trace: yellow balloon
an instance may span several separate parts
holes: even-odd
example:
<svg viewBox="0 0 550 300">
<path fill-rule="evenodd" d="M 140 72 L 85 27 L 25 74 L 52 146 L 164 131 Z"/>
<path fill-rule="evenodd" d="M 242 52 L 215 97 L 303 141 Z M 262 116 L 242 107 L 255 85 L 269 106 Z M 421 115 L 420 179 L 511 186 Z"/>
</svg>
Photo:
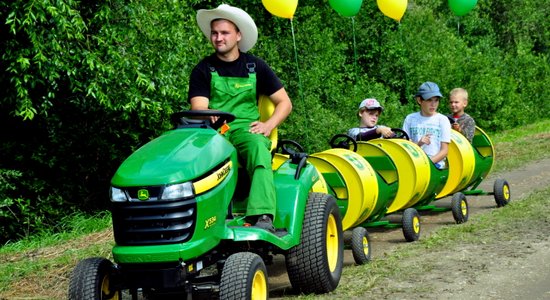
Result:
<svg viewBox="0 0 550 300">
<path fill-rule="evenodd" d="M 377 0 L 377 4 L 381 12 L 385 15 L 389 17 L 398 21 L 400 21 L 404 14 L 407 8 L 407 0 Z"/>
<path fill-rule="evenodd" d="M 261 0 L 264 6 L 271 14 L 279 17 L 292 19 L 297 8 L 298 0 Z"/>
</svg>

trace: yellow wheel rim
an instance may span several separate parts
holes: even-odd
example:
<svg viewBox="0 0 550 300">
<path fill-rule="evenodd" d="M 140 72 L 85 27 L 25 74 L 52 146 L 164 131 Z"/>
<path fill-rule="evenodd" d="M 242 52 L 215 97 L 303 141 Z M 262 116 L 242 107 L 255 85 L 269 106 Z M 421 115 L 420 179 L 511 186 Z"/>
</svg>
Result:
<svg viewBox="0 0 550 300">
<path fill-rule="evenodd" d="M 503 188 L 503 195 L 506 200 L 508 200 L 510 197 L 510 192 L 509 187 L 508 185 L 504 185 Z"/>
<path fill-rule="evenodd" d="M 263 271 L 259 270 L 257 270 L 254 275 L 253 282 L 252 280 L 251 299 L 254 300 L 260 300 L 267 299 L 267 282 L 266 277 Z"/>
<path fill-rule="evenodd" d="M 109 283 L 109 277 L 104 275 L 101 286 L 102 295 L 102 299 L 104 299 L 103 295 L 110 295 L 111 293 L 110 289 L 109 288 L 110 284 Z M 113 296 L 112 298 L 108 298 L 111 299 L 118 300 L 119 298 L 119 294 L 117 291 Z"/>
<path fill-rule="evenodd" d="M 463 217 L 464 215 L 465 217 L 468 212 L 468 208 L 466 202 L 462 200 L 461 203 L 461 208 Z"/>
<path fill-rule="evenodd" d="M 369 255 L 370 250 L 369 247 L 369 243 L 367 237 L 364 236 L 362 240 L 363 248 L 364 253 L 367 258 Z"/>
<path fill-rule="evenodd" d="M 327 221 L 326 240 L 326 249 L 328 262 L 330 271 L 334 272 L 336 269 L 339 256 L 339 244 L 338 229 L 336 221 L 334 215 L 330 214 Z"/>
<path fill-rule="evenodd" d="M 416 234 L 418 234 L 420 231 L 420 221 L 418 217 L 416 215 L 413 219 L 413 229 Z"/>
</svg>

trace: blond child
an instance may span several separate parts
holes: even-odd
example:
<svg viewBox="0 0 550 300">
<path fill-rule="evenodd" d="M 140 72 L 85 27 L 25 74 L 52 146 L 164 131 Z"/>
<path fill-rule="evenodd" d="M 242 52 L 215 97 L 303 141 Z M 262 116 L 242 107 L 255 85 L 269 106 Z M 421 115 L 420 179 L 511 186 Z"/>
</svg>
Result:
<svg viewBox="0 0 550 300">
<path fill-rule="evenodd" d="M 450 138 L 451 126 L 449 121 L 446 116 L 437 112 L 438 105 L 442 96 L 439 89 L 438 85 L 432 82 L 425 82 L 420 86 L 415 98 L 416 102 L 420 105 L 421 109 L 419 112 L 409 114 L 405 119 L 403 125 L 403 129 L 407 134 L 411 141 L 415 143 L 423 149 L 437 168 L 441 169 L 445 167 L 445 162 L 451 137 Z"/>
<path fill-rule="evenodd" d="M 457 131 L 461 133 L 471 142 L 473 138 L 475 130 L 475 122 L 473 118 L 464 111 L 468 104 L 468 93 L 466 89 L 460 88 L 456 88 L 451 91 L 449 97 L 449 104 L 451 112 L 448 116 L 452 123 L 452 128 Z"/>
<path fill-rule="evenodd" d="M 383 110 L 383 108 L 377 100 L 373 98 L 363 99 L 359 106 L 358 113 L 360 121 L 359 127 L 352 128 L 348 130 L 348 135 L 359 141 L 365 141 L 377 138 L 383 137 L 387 138 L 392 137 L 395 135 L 390 128 L 381 125 L 377 125 L 378 119 Z"/>
</svg>

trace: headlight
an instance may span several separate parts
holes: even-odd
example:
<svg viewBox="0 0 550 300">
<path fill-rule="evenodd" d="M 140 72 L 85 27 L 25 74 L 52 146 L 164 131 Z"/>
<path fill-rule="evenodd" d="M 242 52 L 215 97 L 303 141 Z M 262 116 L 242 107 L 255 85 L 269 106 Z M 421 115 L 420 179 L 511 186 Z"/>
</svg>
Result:
<svg viewBox="0 0 550 300">
<path fill-rule="evenodd" d="M 124 202 L 128 200 L 126 195 L 124 191 L 121 189 L 113 187 L 111 187 L 110 193 L 110 197 L 112 202 Z"/>
<path fill-rule="evenodd" d="M 161 197 L 161 200 L 173 200 L 182 198 L 186 198 L 194 196 L 193 192 L 193 188 L 191 182 L 185 182 L 187 183 L 178 184 L 167 186 L 165 187 Z"/>
</svg>

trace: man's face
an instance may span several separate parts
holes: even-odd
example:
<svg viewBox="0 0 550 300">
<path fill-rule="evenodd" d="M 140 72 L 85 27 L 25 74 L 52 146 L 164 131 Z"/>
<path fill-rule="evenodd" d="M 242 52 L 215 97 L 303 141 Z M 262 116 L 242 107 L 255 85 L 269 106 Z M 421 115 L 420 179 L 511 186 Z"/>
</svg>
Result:
<svg viewBox="0 0 550 300">
<path fill-rule="evenodd" d="M 211 42 L 217 53 L 224 55 L 233 51 L 238 51 L 238 43 L 241 39 L 241 34 L 233 23 L 229 21 L 224 19 L 212 21 L 211 26 L 211 33 L 210 38 Z"/>
</svg>

